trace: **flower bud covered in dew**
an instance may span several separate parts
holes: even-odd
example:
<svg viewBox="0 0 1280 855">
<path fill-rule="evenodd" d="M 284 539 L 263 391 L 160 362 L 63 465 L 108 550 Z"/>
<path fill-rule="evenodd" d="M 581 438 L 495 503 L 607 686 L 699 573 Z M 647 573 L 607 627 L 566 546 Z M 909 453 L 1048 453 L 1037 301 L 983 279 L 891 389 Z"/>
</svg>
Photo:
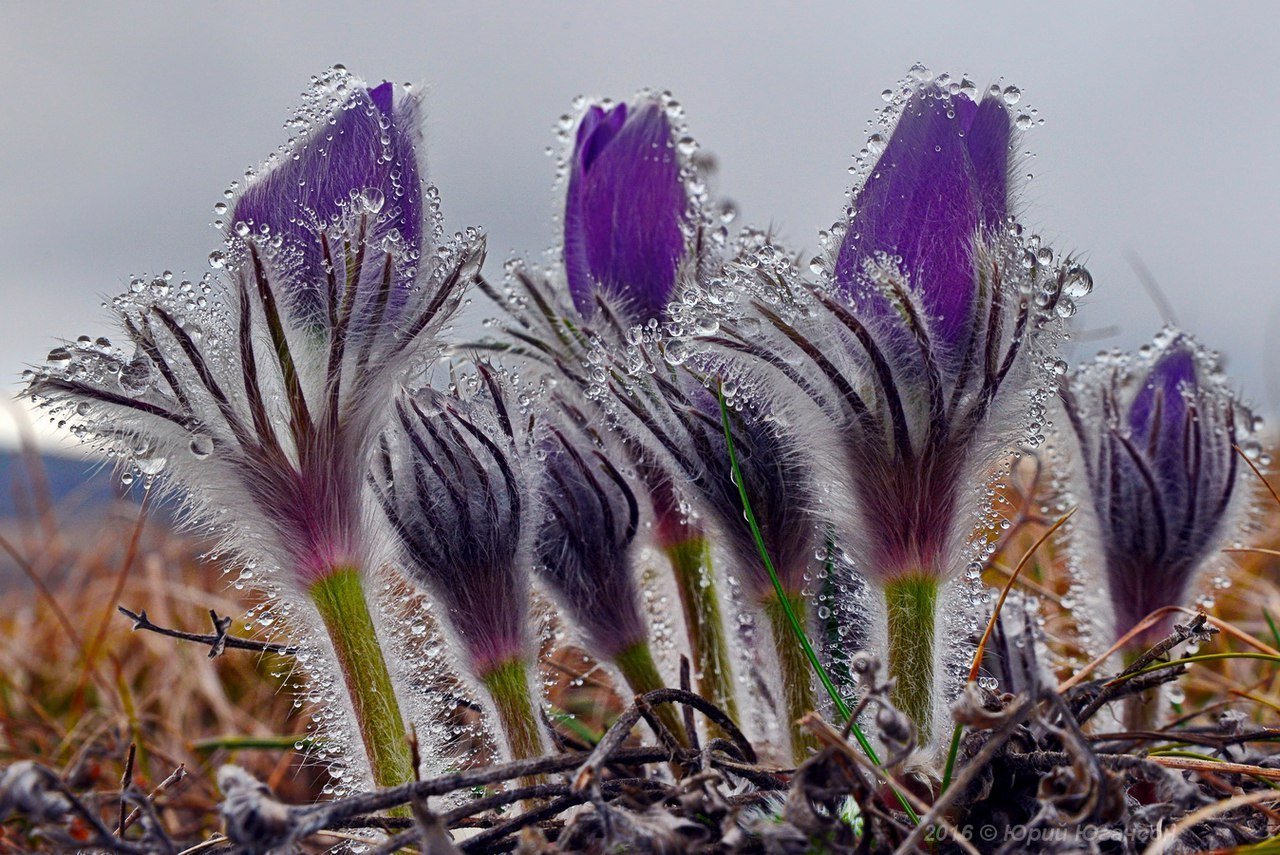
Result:
<svg viewBox="0 0 1280 855">
<path fill-rule="evenodd" d="M 614 665 L 635 694 L 643 694 L 671 684 L 659 673 L 650 644 L 650 629 L 642 608 L 637 562 L 641 507 L 629 479 L 610 459 L 608 439 L 591 430 L 582 411 L 567 405 L 540 445 L 544 460 L 543 493 L 547 513 L 538 538 L 538 572 L 564 613 L 578 629 L 584 650 Z M 684 741 L 684 725 L 673 705 L 658 706 L 654 711 L 675 739 Z"/>
<path fill-rule="evenodd" d="M 964 597 L 952 583 L 976 556 L 971 540 L 977 525 L 990 518 L 989 480 L 1019 443 L 1036 446 L 1064 319 L 1074 313 L 1074 300 L 1092 289 L 1087 272 L 1023 233 L 1011 219 L 1012 119 L 997 87 L 975 102 L 973 86 L 930 81 L 927 71 L 904 85 L 883 116 L 885 132 L 873 134 L 864 153 L 864 178 L 854 191 L 848 219 L 823 237 L 831 255 L 811 262 L 819 282 L 804 282 L 792 257 L 761 235 L 756 250 L 718 280 L 708 281 L 697 303 L 715 311 L 720 321 L 716 334 L 696 336 L 693 347 L 711 347 L 741 370 L 745 394 L 789 404 L 792 446 L 807 455 L 837 543 L 882 596 L 880 619 L 888 640 L 888 666 L 896 683 L 893 699 L 915 724 L 921 744 L 929 745 L 946 717 L 946 657 L 958 649 L 938 644 L 939 620 L 970 614 L 969 608 L 947 608 L 951 597 Z"/>
<path fill-rule="evenodd" d="M 278 597 L 304 647 L 315 644 L 318 682 L 341 712 L 335 732 L 323 734 L 332 758 L 360 756 L 342 746 L 355 737 L 364 746 L 365 773 L 378 785 L 400 784 L 411 776 L 405 726 L 379 638 L 380 609 L 371 600 L 386 547 L 365 482 L 370 456 L 401 378 L 439 355 L 438 333 L 455 312 L 483 257 L 483 239 L 472 230 L 426 254 L 423 241 L 439 236 L 438 211 L 424 210 L 417 159 L 417 100 L 387 84 L 371 88 L 339 67 L 317 78 L 293 126 L 296 135 L 215 209 L 226 221 L 226 246 L 210 255 L 211 272 L 197 282 L 139 279 L 111 303 L 124 335 L 118 345 L 103 339 L 55 349 L 27 392 L 72 426 L 73 432 L 119 459 L 129 480 L 160 478 L 182 497 L 188 522 L 215 535 L 265 592 Z"/>
<path fill-rule="evenodd" d="M 676 286 L 677 273 L 687 247 L 684 223 L 689 203 L 669 117 L 660 102 L 644 98 L 631 108 L 626 103 L 607 108 L 592 104 L 580 120 L 570 161 L 565 203 L 563 256 L 568 286 L 575 306 L 584 318 L 593 317 L 597 289 L 621 301 L 629 321 L 640 323 L 662 316 Z"/>
<path fill-rule="evenodd" d="M 464 378 L 467 389 L 447 394 L 429 389 L 404 393 L 395 403 L 395 424 L 386 432 L 373 474 L 374 489 L 401 543 L 403 573 L 430 594 L 462 668 L 485 692 L 503 732 L 507 756 L 522 760 L 542 755 L 544 747 L 537 694 L 530 689 L 536 648 L 531 627 L 531 581 L 540 498 L 529 445 L 533 438 L 519 411 L 511 406 L 508 383 L 482 363 L 474 377 Z"/>
<path fill-rule="evenodd" d="M 1071 461 L 1074 496 L 1088 511 L 1076 532 L 1078 566 L 1090 574 L 1089 584 L 1105 591 L 1112 623 L 1106 644 L 1125 636 L 1158 609 L 1188 605 L 1199 579 L 1215 562 L 1220 548 L 1241 534 L 1242 514 L 1249 506 L 1250 492 L 1239 480 L 1245 467 L 1235 448 L 1257 449 L 1255 419 L 1231 389 L 1214 355 L 1181 331 L 1166 327 L 1136 355 L 1105 353 L 1062 380 L 1061 397 L 1075 440 Z M 1132 637 L 1125 649 L 1135 656 L 1168 634 L 1178 616 L 1169 613 Z"/>
<path fill-rule="evenodd" d="M 563 276 L 545 276 L 519 263 L 508 267 L 514 286 L 505 294 L 489 293 L 508 315 L 502 349 L 527 357 L 532 367 L 543 368 L 567 401 L 593 421 L 612 427 L 621 441 L 613 443 L 637 470 L 654 511 L 652 532 L 671 563 L 699 692 L 736 716 L 734 682 L 717 576 L 710 560 L 709 536 L 700 518 L 692 518 L 672 483 L 682 481 L 654 459 L 647 427 L 628 414 L 630 410 L 602 383 L 615 366 L 636 355 L 635 343 L 642 335 L 657 336 L 679 281 L 699 265 L 700 203 L 706 184 L 689 155 L 695 144 L 680 132 L 677 107 L 666 97 L 643 94 L 629 105 L 585 105 L 564 162 L 565 186 Z M 661 398 L 653 384 L 667 381 L 656 377 L 644 387 Z M 703 415 L 718 418 L 714 408 Z M 574 127 L 567 116 L 563 127 Z"/>
</svg>

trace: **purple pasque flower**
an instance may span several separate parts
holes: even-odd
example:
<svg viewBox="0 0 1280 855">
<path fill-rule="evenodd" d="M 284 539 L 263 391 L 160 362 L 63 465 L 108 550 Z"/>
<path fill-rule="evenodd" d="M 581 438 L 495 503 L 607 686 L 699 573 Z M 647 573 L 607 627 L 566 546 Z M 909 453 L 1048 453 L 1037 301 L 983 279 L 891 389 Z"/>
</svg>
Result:
<svg viewBox="0 0 1280 855">
<path fill-rule="evenodd" d="M 479 680 L 511 662 L 526 662 L 533 649 L 530 585 L 540 501 L 537 474 L 531 470 L 530 430 L 509 402 L 513 397 L 491 368 L 478 363 L 476 376 L 462 379 L 470 391 L 447 394 L 429 389 L 404 393 L 394 402 L 395 424 L 385 433 L 372 475 L 373 488 L 397 536 L 403 557 L 402 573 L 429 593 L 447 630 L 456 638 L 464 667 Z"/>
<path fill-rule="evenodd" d="M 1011 120 L 999 95 L 991 92 L 977 105 L 964 94 L 948 95 L 934 85 L 915 90 L 904 106 L 890 139 L 854 199 L 854 212 L 835 261 L 834 280 L 842 297 L 857 304 L 859 317 L 892 316 L 897 312 L 895 295 L 878 280 L 876 270 L 892 257 L 903 287 L 914 295 L 944 367 L 951 365 L 968 345 L 969 334 L 981 320 L 975 316 L 979 294 L 975 285 L 980 247 L 1007 226 Z"/>
<path fill-rule="evenodd" d="M 564 263 L 570 294 L 580 315 L 590 319 L 595 313 L 594 295 L 598 290 L 620 301 L 629 320 L 640 323 L 661 316 L 675 289 L 679 267 L 687 252 L 686 225 L 689 201 L 673 128 L 663 104 L 645 96 L 632 105 L 590 106 L 580 120 L 573 151 L 569 161 L 564 216 Z"/>
<path fill-rule="evenodd" d="M 827 505 L 836 523 L 838 538 L 870 578 L 883 582 L 909 574 L 945 580 L 965 564 L 964 547 L 981 512 L 980 485 L 1017 442 L 1022 428 L 1039 421 L 1061 320 L 1074 312 L 1073 300 L 1092 289 L 1086 271 L 1066 261 L 1054 266 L 1051 252 L 1006 226 L 1011 120 L 1002 102 L 990 95 L 979 104 L 928 83 L 908 96 L 880 157 L 854 195 L 854 213 L 826 280 L 814 286 L 800 281 L 792 257 L 769 243 L 708 288 L 699 310 L 714 310 L 722 319 L 718 332 L 699 336 L 777 398 L 790 399 L 800 413 L 794 440 L 812 457 L 814 471 L 828 473 L 832 493 Z M 715 295 L 740 294 L 729 302 Z"/>
<path fill-rule="evenodd" d="M 691 349 L 707 348 L 734 366 L 761 399 L 790 411 L 789 449 L 805 459 L 836 542 L 878 590 L 895 705 L 911 719 L 923 746 L 946 726 L 942 662 L 957 651 L 939 644 L 938 608 L 955 590 L 947 585 L 974 558 L 973 533 L 988 511 L 984 486 L 1020 441 L 1037 445 L 1060 326 L 1092 284 L 1083 269 L 1066 261 L 1055 265 L 1051 251 L 1003 222 L 1008 185 L 997 178 L 1008 173 L 1010 118 L 1001 102 L 991 97 L 976 105 L 959 90 L 917 83 L 904 100 L 886 144 L 855 194 L 852 216 L 833 260 L 813 264 L 824 274 L 816 284 L 801 280 L 794 256 L 776 247 L 768 236 L 687 301 L 718 318 L 718 330 L 692 336 Z"/>
<path fill-rule="evenodd" d="M 1081 565 L 1095 567 L 1109 597 L 1116 639 L 1126 634 L 1152 612 L 1164 607 L 1184 605 L 1196 582 L 1224 542 L 1239 532 L 1241 512 L 1248 502 L 1248 491 L 1238 483 L 1240 471 L 1235 445 L 1252 445 L 1253 417 L 1229 387 L 1215 356 L 1184 333 L 1166 327 L 1138 357 L 1108 354 L 1077 370 L 1062 383 L 1061 397 L 1076 440 L 1074 468 L 1078 493 L 1089 511 L 1091 523 L 1082 528 Z M 1170 615 L 1134 638 L 1130 646 L 1142 648 L 1166 635 L 1174 620 Z"/>
<path fill-rule="evenodd" d="M 403 239 L 390 241 L 372 209 L 334 219 L 328 214 L 362 192 L 387 152 L 378 146 L 339 146 L 329 139 L 334 130 L 370 118 L 356 102 L 386 105 L 392 93 L 379 87 L 375 98 L 359 79 L 335 70 L 324 77 L 309 98 L 311 125 L 253 180 L 233 207 L 252 198 L 253 229 L 231 231 L 227 247 L 209 256 L 215 271 L 196 282 L 139 279 L 112 303 L 126 340 L 123 346 L 83 337 L 77 345 L 57 348 L 34 374 L 27 392 L 71 424 L 74 431 L 127 464 L 127 477 L 163 475 L 187 500 L 190 520 L 217 533 L 241 558 L 283 570 L 285 585 L 306 588 L 340 566 L 370 569 L 377 563 L 369 533 L 365 476 L 374 440 L 385 424 L 399 379 L 439 355 L 438 333 L 453 315 L 483 259 L 483 238 L 473 231 L 420 264 L 416 248 Z M 293 177 L 300 163 L 314 164 L 327 196 L 300 195 Z M 406 165 L 404 196 L 417 198 L 416 169 Z M 405 121 L 415 113 L 411 103 L 393 99 Z M 426 224 L 416 221 L 408 234 L 423 235 Z M 297 262 L 303 256 L 324 259 L 318 266 Z M 297 298 L 303 293 L 318 296 L 319 304 Z"/>
<path fill-rule="evenodd" d="M 547 516 L 538 536 L 537 551 L 539 573 L 569 618 L 580 629 L 587 651 L 610 662 L 627 651 L 648 642 L 649 630 L 642 610 L 634 563 L 640 519 L 640 504 L 628 480 L 604 451 L 603 438 L 591 431 L 584 413 L 565 405 L 561 424 L 552 428 L 540 444 L 544 456 L 543 499 Z"/>
<path fill-rule="evenodd" d="M 412 282 L 431 223 L 424 218 L 422 181 L 424 170 L 417 153 L 422 141 L 419 98 L 388 82 L 372 87 L 336 68 L 319 79 L 300 114 L 305 125 L 303 132 L 247 181 L 226 218 L 232 238 L 254 236 L 271 244 L 270 270 L 299 316 L 323 325 L 336 300 L 325 291 L 333 256 L 345 248 L 324 245 L 324 239 L 338 232 L 350 238 L 350 250 L 363 247 L 394 249 L 393 289 L 383 317 L 357 316 L 371 323 L 389 319 L 402 309 L 402 290 Z M 348 264 L 338 288 L 376 294 L 382 279 L 382 251 L 365 252 L 360 264 Z"/>
</svg>

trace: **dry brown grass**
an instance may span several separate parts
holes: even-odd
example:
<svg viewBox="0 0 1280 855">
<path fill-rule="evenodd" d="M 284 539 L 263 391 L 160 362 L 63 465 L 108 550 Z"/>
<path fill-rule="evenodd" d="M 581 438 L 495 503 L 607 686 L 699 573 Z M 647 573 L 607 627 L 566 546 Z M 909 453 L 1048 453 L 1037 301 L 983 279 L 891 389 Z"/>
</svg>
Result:
<svg viewBox="0 0 1280 855">
<path fill-rule="evenodd" d="M 211 632 L 210 610 L 239 617 L 251 601 L 228 583 L 217 566 L 199 559 L 199 547 L 156 523 L 143 523 L 135 506 L 123 502 L 95 521 L 82 517 L 64 522 L 50 509 L 7 526 L 2 545 L 18 576 L 8 587 L 0 617 L 0 764 L 34 758 L 60 771 L 80 789 L 118 790 L 130 744 L 137 748 L 133 779 L 148 792 L 182 764 L 189 775 L 159 799 L 175 829 L 216 826 L 212 771 L 230 758 L 259 774 L 289 800 L 306 801 L 316 798 L 325 779 L 322 771 L 304 767 L 288 736 L 305 731 L 307 710 L 297 708 L 281 676 L 289 665 L 278 657 L 239 652 L 210 660 L 207 648 L 132 629 L 132 623 L 117 612 L 117 604 L 146 611 L 157 624 L 201 632 Z M 27 844 L 21 823 L 8 823 L 0 845 L 20 849 Z M 273 749 L 231 748 L 229 738 L 261 741 Z"/>
<path fill-rule="evenodd" d="M 155 624 L 198 632 L 210 632 L 209 610 L 239 618 L 252 603 L 250 595 L 234 588 L 217 565 L 201 559 L 199 546 L 154 522 L 141 522 L 136 505 L 122 503 L 94 523 L 63 515 L 40 500 L 37 489 L 31 514 L 1 529 L 2 546 L 18 575 L 5 593 L 0 618 L 0 766 L 19 759 L 37 759 L 63 773 L 77 790 L 107 793 L 103 815 L 112 814 L 110 794 L 118 790 L 130 744 L 138 748 L 133 778 L 148 792 L 182 764 L 189 774 L 182 782 L 156 798 L 168 827 L 180 840 L 206 837 L 218 828 L 213 770 L 229 759 L 248 768 L 288 802 L 305 803 L 319 799 L 327 779 L 322 769 L 308 766 L 293 741 L 305 732 L 310 710 L 296 707 L 285 677 L 286 659 L 237 651 L 211 660 L 205 647 L 135 630 L 116 608 L 145 609 Z M 1236 555 L 1230 589 L 1220 592 L 1212 614 L 1230 627 L 1202 649 L 1202 653 L 1247 650 L 1247 637 L 1280 649 L 1267 615 L 1280 619 L 1277 556 L 1256 553 Z M 1250 659 L 1199 664 L 1180 683 L 1188 690 L 1183 715 L 1237 708 L 1258 724 L 1280 724 L 1280 682 L 1275 664 Z M 562 733 L 581 744 L 606 727 L 621 706 L 605 674 L 573 648 L 546 652 L 542 670 L 553 684 L 552 703 L 578 717 L 576 724 Z M 1052 645 L 1064 660 L 1083 656 L 1072 640 L 1072 614 L 1061 605 L 1068 583 L 1061 558 L 1048 543 L 1022 573 L 1017 585 L 1040 596 Z M 986 573 L 988 583 L 1003 586 L 1009 569 L 1054 520 L 1041 518 L 1036 504 L 1013 485 L 1004 491 L 1014 507 L 1023 509 Z M 34 844 L 20 819 L 0 825 L 0 851 L 23 851 Z M 1280 549 L 1280 505 L 1268 514 L 1256 545 Z"/>
</svg>

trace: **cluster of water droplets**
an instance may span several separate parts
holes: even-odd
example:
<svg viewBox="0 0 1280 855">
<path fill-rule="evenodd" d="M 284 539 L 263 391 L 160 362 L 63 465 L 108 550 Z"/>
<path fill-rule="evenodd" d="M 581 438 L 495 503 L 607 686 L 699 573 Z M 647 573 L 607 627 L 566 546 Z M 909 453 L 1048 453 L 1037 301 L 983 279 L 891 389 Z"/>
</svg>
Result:
<svg viewBox="0 0 1280 855">
<path fill-rule="evenodd" d="M 125 337 L 124 342 L 85 335 L 50 350 L 43 365 L 22 373 L 32 396 L 58 428 L 65 428 L 118 463 L 121 480 L 127 486 L 141 480 L 148 484 L 163 471 L 175 452 L 197 460 L 207 459 L 214 451 L 215 436 L 199 428 L 183 433 L 178 427 L 108 401 L 115 400 L 138 402 L 144 406 L 173 409 L 177 404 L 159 369 L 145 348 Z M 184 334 L 205 353 L 217 354 L 228 332 L 222 321 L 222 301 L 209 275 L 193 281 L 166 271 L 157 277 L 133 277 L 127 290 L 104 305 L 137 326 L 157 308 L 167 312 Z M 66 384 L 91 391 L 86 395 L 66 392 Z M 151 320 L 153 330 L 160 324 Z"/>
</svg>

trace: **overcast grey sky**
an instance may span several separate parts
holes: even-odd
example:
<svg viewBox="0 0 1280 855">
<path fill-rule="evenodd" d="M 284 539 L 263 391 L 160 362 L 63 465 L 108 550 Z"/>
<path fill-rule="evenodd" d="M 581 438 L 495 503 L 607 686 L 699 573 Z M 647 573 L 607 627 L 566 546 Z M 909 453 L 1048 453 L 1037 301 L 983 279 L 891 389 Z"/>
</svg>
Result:
<svg viewBox="0 0 1280 855">
<path fill-rule="evenodd" d="M 429 178 L 440 187 L 451 229 L 474 223 L 488 229 L 491 266 L 513 253 L 535 254 L 553 242 L 553 124 L 578 93 L 626 97 L 643 86 L 670 88 L 685 105 L 693 135 L 720 160 L 720 190 L 740 205 L 740 223 L 775 224 L 794 245 L 816 248 L 815 231 L 833 222 L 844 203 L 848 171 L 880 95 L 916 61 L 978 81 L 1016 83 L 1047 123 L 1028 135 L 1035 178 L 1027 187 L 1026 222 L 1059 249 L 1084 253 L 1098 287 L 1078 317 L 1082 330 L 1117 329 L 1113 336 L 1078 345 L 1087 354 L 1103 345 L 1136 346 L 1162 321 L 1127 260 L 1131 252 L 1146 262 L 1181 322 L 1226 354 L 1241 386 L 1267 411 L 1280 410 L 1280 388 L 1270 377 L 1280 356 L 1267 333 L 1278 324 L 1280 116 L 1275 49 L 1280 34 L 1280 4 L 1066 2 L 1054 3 L 659 3 L 259 3 L 0 3 L 0 374 L 11 391 L 24 363 L 39 360 L 59 336 L 111 333 L 99 300 L 122 289 L 130 276 L 170 269 L 200 274 L 219 236 L 208 226 L 222 189 L 286 138 L 283 128 L 310 76 L 339 61 L 365 77 L 427 84 Z M 0 413 L 0 442 L 10 431 L 7 414 Z"/>
</svg>

